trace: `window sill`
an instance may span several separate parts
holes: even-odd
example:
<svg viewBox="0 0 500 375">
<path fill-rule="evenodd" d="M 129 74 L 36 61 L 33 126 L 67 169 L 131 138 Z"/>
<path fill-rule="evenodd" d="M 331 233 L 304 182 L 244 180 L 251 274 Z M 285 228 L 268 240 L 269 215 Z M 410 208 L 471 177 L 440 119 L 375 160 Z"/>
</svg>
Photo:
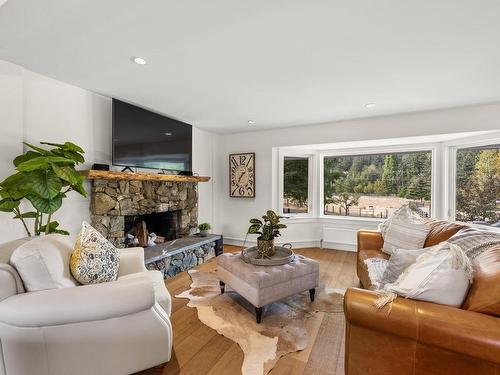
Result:
<svg viewBox="0 0 500 375">
<path fill-rule="evenodd" d="M 336 216 L 338 217 L 330 216 L 323 216 L 292 216 L 282 220 L 284 221 L 282 222 L 291 224 L 300 223 L 324 223 L 345 222 L 349 222 L 362 223 L 367 222 L 375 224 L 382 223 L 385 219 L 374 218 L 366 217 L 356 217 Z"/>
</svg>

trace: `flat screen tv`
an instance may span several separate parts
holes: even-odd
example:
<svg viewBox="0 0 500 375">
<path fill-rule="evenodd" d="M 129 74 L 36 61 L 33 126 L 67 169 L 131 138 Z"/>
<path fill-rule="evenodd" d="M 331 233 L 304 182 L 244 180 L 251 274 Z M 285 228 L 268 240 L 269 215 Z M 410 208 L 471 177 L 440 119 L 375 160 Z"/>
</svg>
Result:
<svg viewBox="0 0 500 375">
<path fill-rule="evenodd" d="M 148 168 L 184 172 L 190 172 L 192 168 L 192 126 L 188 124 L 172 119 L 113 98 L 112 106 L 113 116 L 112 126 L 113 138 L 112 153 L 113 165 L 128 167 Z"/>
</svg>

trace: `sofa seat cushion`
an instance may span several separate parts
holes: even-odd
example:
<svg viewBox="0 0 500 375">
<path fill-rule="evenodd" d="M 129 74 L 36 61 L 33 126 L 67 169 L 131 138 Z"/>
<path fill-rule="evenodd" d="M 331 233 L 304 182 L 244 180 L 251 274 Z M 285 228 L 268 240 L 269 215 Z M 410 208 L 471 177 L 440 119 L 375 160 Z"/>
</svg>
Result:
<svg viewBox="0 0 500 375">
<path fill-rule="evenodd" d="M 58 288 L 72 287 L 78 285 L 71 275 L 69 265 L 72 248 L 63 235 L 51 234 L 38 237 L 26 242 L 17 248 L 12 254 L 10 261 L 11 265 L 17 270 L 23 282 L 26 291 L 30 292 Z"/>
<path fill-rule="evenodd" d="M 472 262 L 474 270 L 474 280 L 467 297 L 462 308 L 472 311 L 500 317 L 500 244 L 489 247 L 476 256 Z"/>
<path fill-rule="evenodd" d="M 425 241 L 424 247 L 430 247 L 438 244 L 441 242 L 446 241 L 456 233 L 460 230 L 466 227 L 465 225 L 446 221 L 444 220 L 430 219 L 425 221 L 426 224 L 430 226 L 430 230 Z"/>
<path fill-rule="evenodd" d="M 119 277 L 118 280 L 126 280 L 146 277 L 153 285 L 155 298 L 156 302 L 160 305 L 165 312 L 170 316 L 171 312 L 171 297 L 165 285 L 163 274 L 159 271 L 143 271 L 145 272 L 140 272 L 126 275 Z"/>
</svg>

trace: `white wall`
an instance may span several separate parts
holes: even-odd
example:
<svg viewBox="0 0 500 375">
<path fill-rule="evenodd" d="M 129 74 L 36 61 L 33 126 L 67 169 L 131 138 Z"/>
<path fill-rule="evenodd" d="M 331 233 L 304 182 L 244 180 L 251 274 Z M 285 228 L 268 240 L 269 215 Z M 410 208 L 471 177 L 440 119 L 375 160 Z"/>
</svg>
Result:
<svg viewBox="0 0 500 375">
<path fill-rule="evenodd" d="M 218 151 L 219 162 L 217 171 L 218 183 L 217 194 L 222 213 L 219 224 L 224 234 L 226 242 L 239 243 L 245 236 L 249 218 L 262 215 L 267 209 L 277 206 L 273 194 L 273 185 L 277 182 L 272 170 L 277 168 L 277 155 L 273 148 L 277 147 L 394 138 L 500 129 L 500 104 L 493 104 L 452 109 L 355 120 L 315 125 L 228 135 L 221 136 Z M 354 249 L 356 229 L 375 229 L 378 222 L 371 220 L 340 220 L 310 219 L 297 221 L 289 220 L 288 225 L 280 242 L 292 242 L 297 246 L 311 246 L 318 245 L 325 226 L 329 228 L 331 233 L 338 233 L 338 241 L 327 245 L 348 249 Z M 252 199 L 229 198 L 228 189 L 228 154 L 239 152 L 256 152 L 256 198 Z"/>
<path fill-rule="evenodd" d="M 59 142 L 70 141 L 79 145 L 86 151 L 85 156 L 86 162 L 82 169 L 89 168 L 94 162 L 111 164 L 111 99 L 71 85 L 34 73 L 16 65 L 0 60 L 0 128 L 2 136 L 0 140 L 0 178 L 3 179 L 14 171 L 11 161 L 16 156 L 23 152 L 22 140 L 35 144 L 41 141 Z M 54 216 L 63 228 L 69 230 L 73 236 L 78 233 L 82 220 L 89 220 L 89 200 L 71 191 L 68 198 L 63 201 L 63 206 Z M 214 134 L 194 128 L 193 133 L 193 170 L 201 175 L 212 176 L 214 143 L 218 137 Z M 199 212 L 200 220 L 214 222 L 212 202 L 214 180 L 208 183 L 199 183 Z M 21 223 L 11 219 L 12 214 L 0 212 L 0 243 L 25 235 Z M 88 192 L 90 183 L 86 182 Z"/>
</svg>

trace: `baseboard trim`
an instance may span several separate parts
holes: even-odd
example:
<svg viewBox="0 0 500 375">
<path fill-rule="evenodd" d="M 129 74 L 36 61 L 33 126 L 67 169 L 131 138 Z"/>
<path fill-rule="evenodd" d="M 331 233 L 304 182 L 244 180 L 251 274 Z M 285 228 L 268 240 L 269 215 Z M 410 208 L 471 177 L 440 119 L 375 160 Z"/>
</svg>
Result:
<svg viewBox="0 0 500 375">
<path fill-rule="evenodd" d="M 356 244 L 349 244 L 333 242 L 322 242 L 319 240 L 302 240 L 300 241 L 288 241 L 292 244 L 294 248 L 302 248 L 323 247 L 323 248 L 339 250 L 355 252 L 356 250 Z M 243 238 L 228 237 L 224 237 L 224 244 L 238 246 L 243 246 L 244 242 L 246 246 L 256 246 L 256 240 L 254 239 L 251 240 L 247 239 L 246 244 Z M 281 241 L 276 244 L 278 245 L 284 243 L 286 241 Z"/>
</svg>

